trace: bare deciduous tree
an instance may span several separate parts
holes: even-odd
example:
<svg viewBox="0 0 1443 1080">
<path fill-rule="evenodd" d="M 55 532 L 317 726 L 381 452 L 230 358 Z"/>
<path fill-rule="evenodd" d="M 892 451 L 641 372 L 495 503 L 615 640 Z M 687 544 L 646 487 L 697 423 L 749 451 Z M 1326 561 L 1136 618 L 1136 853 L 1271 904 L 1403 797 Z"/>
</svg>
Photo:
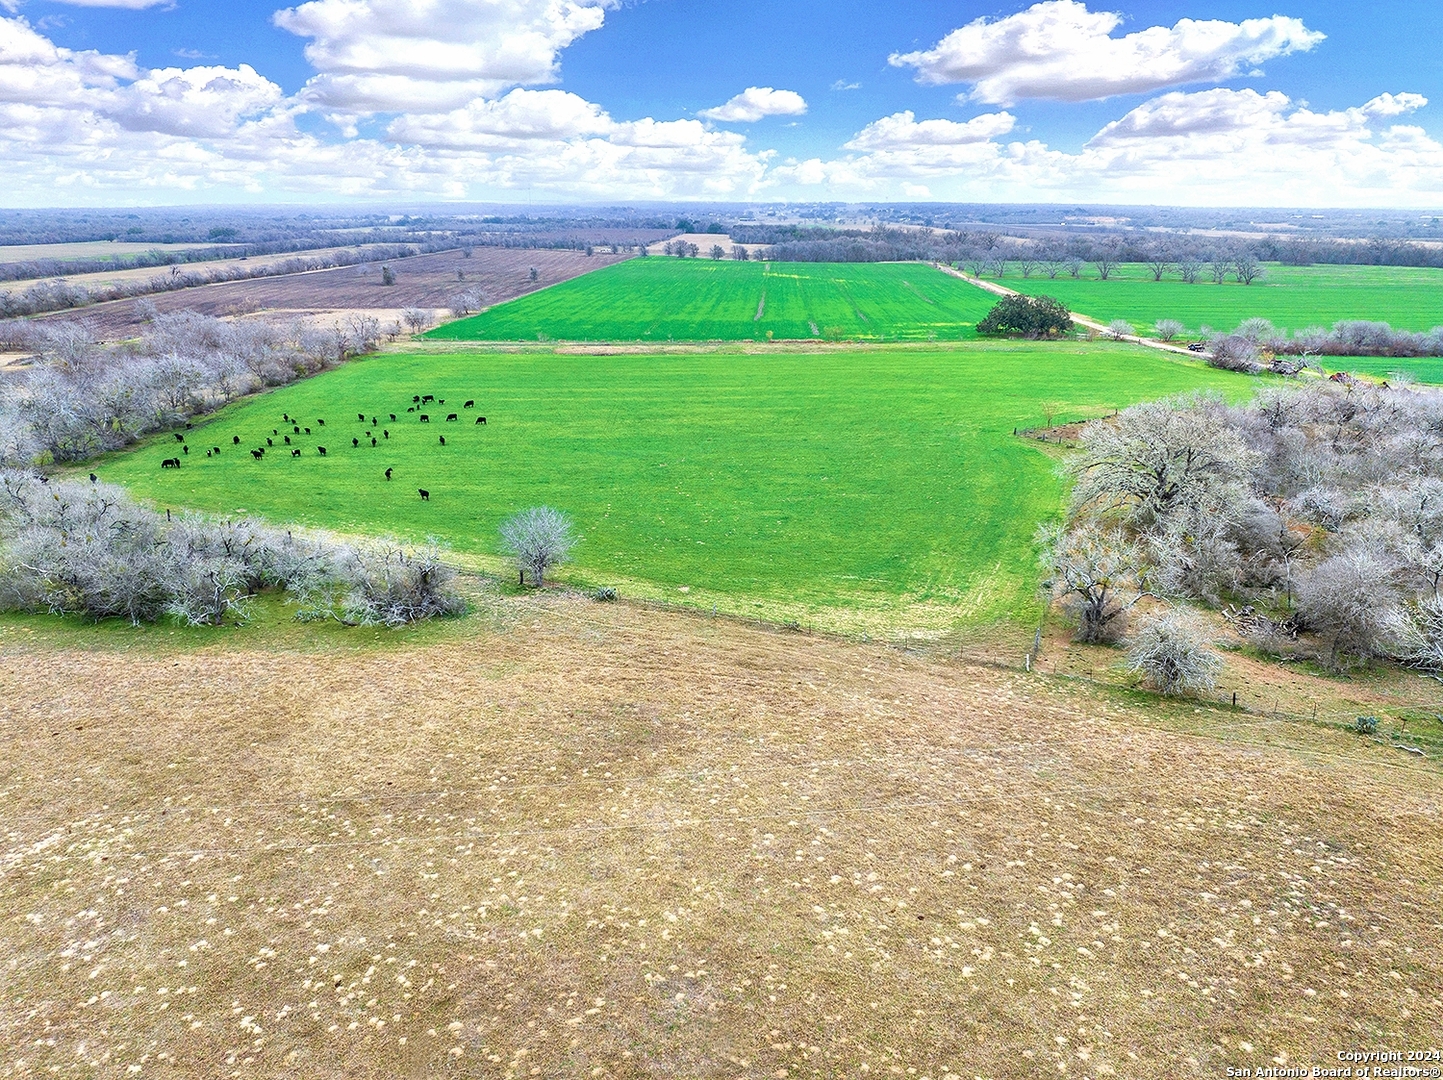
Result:
<svg viewBox="0 0 1443 1080">
<path fill-rule="evenodd" d="M 1155 324 L 1155 328 L 1161 341 L 1170 342 L 1174 340 L 1186 330 L 1184 324 L 1177 320 L 1171 319 L 1162 319 Z"/>
<path fill-rule="evenodd" d="M 1045 565 L 1052 575 L 1052 595 L 1068 600 L 1075 607 L 1078 620 L 1076 640 L 1086 643 L 1108 643 L 1118 640 L 1124 632 L 1127 614 L 1147 592 L 1140 583 L 1143 562 L 1140 553 L 1120 530 L 1104 531 L 1090 524 L 1068 532 L 1042 535 Z"/>
<path fill-rule="evenodd" d="M 401 314 L 404 322 L 413 334 L 418 334 L 427 329 L 434 323 L 434 318 L 431 312 L 425 309 L 412 307 L 403 310 Z"/>
<path fill-rule="evenodd" d="M 565 561 L 576 542 L 569 517 L 557 510 L 543 506 L 523 511 L 506 520 L 500 528 L 504 549 L 515 558 L 520 584 L 525 585 L 528 572 L 535 586 L 543 586 L 546 570 Z"/>
<path fill-rule="evenodd" d="M 1128 645 L 1128 668 L 1154 690 L 1170 696 L 1213 691 L 1223 664 L 1193 620 L 1176 610 L 1144 619 Z"/>
</svg>

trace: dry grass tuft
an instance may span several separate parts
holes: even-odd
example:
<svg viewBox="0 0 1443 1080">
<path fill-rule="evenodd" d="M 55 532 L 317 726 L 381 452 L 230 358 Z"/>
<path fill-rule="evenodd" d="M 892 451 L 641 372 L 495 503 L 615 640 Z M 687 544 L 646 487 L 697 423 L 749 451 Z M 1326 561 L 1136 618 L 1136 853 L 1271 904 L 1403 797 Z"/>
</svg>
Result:
<svg viewBox="0 0 1443 1080">
<path fill-rule="evenodd" d="M 1228 745 L 1229 715 L 1177 707 L 1193 733 L 1169 730 L 1173 714 L 1065 680 L 929 661 L 888 650 L 662 612 L 547 598 L 530 618 L 362 649 L 307 649 L 251 636 L 208 647 L 131 646 L 115 635 L 0 623 L 0 1076 L 477 1077 L 852 1077 L 1221 1076 L 1226 1065 L 1330 1064 L 1337 1049 L 1428 1046 L 1443 1006 L 1443 837 L 1434 764 L 1361 761 L 1343 737 L 1310 728 L 1290 745 Z"/>
</svg>

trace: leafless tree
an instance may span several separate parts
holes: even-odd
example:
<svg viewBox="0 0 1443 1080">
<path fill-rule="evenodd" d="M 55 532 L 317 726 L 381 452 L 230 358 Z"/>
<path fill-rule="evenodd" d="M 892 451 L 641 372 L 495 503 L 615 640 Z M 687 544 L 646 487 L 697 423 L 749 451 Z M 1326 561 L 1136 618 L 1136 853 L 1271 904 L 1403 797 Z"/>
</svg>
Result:
<svg viewBox="0 0 1443 1080">
<path fill-rule="evenodd" d="M 1232 270 L 1232 263 L 1224 257 L 1215 257 L 1208 264 L 1208 272 L 1214 284 L 1220 285 L 1225 283 L 1228 275 Z"/>
<path fill-rule="evenodd" d="M 1111 321 L 1107 329 L 1108 335 L 1114 340 L 1122 340 L 1126 337 L 1133 335 L 1135 331 L 1132 325 L 1126 320 L 1119 319 Z"/>
<path fill-rule="evenodd" d="M 1167 272 L 1173 268 L 1173 255 L 1170 247 L 1165 244 L 1156 244 L 1149 249 L 1147 256 L 1146 263 L 1153 275 L 1155 283 L 1162 281 Z"/>
<path fill-rule="evenodd" d="M 418 334 L 427 329 L 434 323 L 434 317 L 430 311 L 413 307 L 402 310 L 402 319 L 413 334 Z"/>
<path fill-rule="evenodd" d="M 1194 253 L 1184 253 L 1177 258 L 1176 265 L 1180 278 L 1184 283 L 1191 284 L 1197 283 L 1203 271 L 1205 264 L 1203 260 Z"/>
<path fill-rule="evenodd" d="M 1094 644 L 1117 641 L 1124 632 L 1127 614 L 1147 592 L 1140 583 L 1143 563 L 1140 553 L 1120 530 L 1105 531 L 1093 525 L 1087 525 L 1061 534 L 1043 534 L 1044 562 L 1052 577 L 1052 594 L 1071 603 L 1078 617 L 1077 641 Z"/>
<path fill-rule="evenodd" d="M 548 569 L 565 561 L 576 542 L 570 518 L 555 509 L 543 506 L 523 511 L 506 520 L 500 529 L 504 549 L 515 558 L 520 584 L 525 585 L 527 573 L 531 575 L 533 586 L 542 586 Z"/>
<path fill-rule="evenodd" d="M 465 609 L 465 602 L 454 588 L 455 572 L 443 562 L 441 550 L 433 545 L 413 550 L 393 544 L 383 543 L 353 551 L 342 562 L 341 579 L 347 590 L 339 602 L 341 621 L 362 625 L 400 626 L 437 617 L 459 614 Z"/>
<path fill-rule="evenodd" d="M 1236 256 L 1233 262 L 1232 269 L 1238 281 L 1244 285 L 1250 285 L 1264 274 L 1264 270 L 1262 264 L 1252 252 L 1243 251 Z"/>
<path fill-rule="evenodd" d="M 1095 245 L 1091 252 L 1091 260 L 1098 274 L 1099 280 L 1107 280 L 1119 264 L 1121 256 L 1121 244 L 1115 240 L 1109 240 Z"/>
<path fill-rule="evenodd" d="M 713 261 L 720 261 L 725 257 L 726 251 L 718 244 L 714 244 L 710 251 L 710 256 Z"/>
<path fill-rule="evenodd" d="M 1072 279 L 1079 279 L 1085 264 L 1084 260 L 1074 255 L 1067 258 L 1064 263 L 1064 267 Z"/>
<path fill-rule="evenodd" d="M 1222 662 L 1192 618 L 1175 610 L 1145 618 L 1128 644 L 1128 669 L 1140 676 L 1145 684 L 1165 695 L 1174 696 L 1209 692 L 1215 688 L 1217 676 L 1222 670 Z"/>
<path fill-rule="evenodd" d="M 1020 271 L 1024 279 L 1030 278 L 1040 265 L 1040 259 L 1029 249 L 1021 249 L 1013 260 L 1017 262 Z"/>
<path fill-rule="evenodd" d="M 1353 546 L 1325 560 L 1301 577 L 1298 584 L 1298 611 L 1304 626 L 1329 641 L 1328 663 L 1335 668 L 1352 659 L 1365 660 L 1388 654 L 1400 634 L 1396 567 L 1378 552 Z"/>
<path fill-rule="evenodd" d="M 1171 342 L 1184 332 L 1186 328 L 1180 321 L 1172 319 L 1161 319 L 1154 325 L 1160 340 L 1166 342 Z"/>
</svg>

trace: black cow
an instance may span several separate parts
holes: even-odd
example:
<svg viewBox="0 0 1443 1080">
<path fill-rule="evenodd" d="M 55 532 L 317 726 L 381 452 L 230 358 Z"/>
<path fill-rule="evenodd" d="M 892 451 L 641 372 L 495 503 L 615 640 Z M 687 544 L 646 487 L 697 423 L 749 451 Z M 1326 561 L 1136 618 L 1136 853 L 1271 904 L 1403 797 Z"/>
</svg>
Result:
<svg viewBox="0 0 1443 1080">
<path fill-rule="evenodd" d="M 429 415 L 425 414 L 421 414 L 419 418 L 421 423 L 429 423 L 430 419 Z"/>
<path fill-rule="evenodd" d="M 467 409 L 474 408 L 475 404 L 475 400 L 467 400 L 463 405 L 463 409 Z"/>
<path fill-rule="evenodd" d="M 425 489 L 418 489 L 420 497 L 423 501 L 429 501 L 430 497 L 430 492 Z"/>
<path fill-rule="evenodd" d="M 409 413 L 413 413 L 416 411 L 414 407 L 408 407 L 407 412 Z"/>
<path fill-rule="evenodd" d="M 180 433 L 174 433 L 174 437 L 177 442 L 184 442 L 184 435 Z"/>
<path fill-rule="evenodd" d="M 317 449 L 320 456 L 326 456 L 328 450 L 323 446 L 318 446 Z"/>
<path fill-rule="evenodd" d="M 267 437 L 266 442 L 268 447 L 273 447 L 274 444 L 272 439 L 269 437 Z"/>
<path fill-rule="evenodd" d="M 219 446 L 212 448 L 212 452 L 216 455 L 218 455 L 222 452 Z"/>
<path fill-rule="evenodd" d="M 373 436 L 370 440 L 372 447 L 378 446 L 377 441 Z"/>
<path fill-rule="evenodd" d="M 391 422 L 395 422 L 397 418 L 395 414 L 389 414 L 389 418 Z"/>
<path fill-rule="evenodd" d="M 260 461 L 263 457 L 264 451 L 260 449 L 254 449 L 250 452 L 255 460 Z"/>
<path fill-rule="evenodd" d="M 291 422 L 291 419 L 288 414 L 283 412 L 283 420 L 286 422 Z"/>
<path fill-rule="evenodd" d="M 444 405 L 445 403 L 445 399 L 439 399 L 436 404 L 439 404 Z"/>
<path fill-rule="evenodd" d="M 378 417 L 372 417 L 371 423 L 373 427 L 378 426 Z"/>
<path fill-rule="evenodd" d="M 188 445 L 183 444 L 182 449 L 183 453 L 188 455 L 189 451 Z"/>
<path fill-rule="evenodd" d="M 291 444 L 291 437 L 288 435 L 284 437 L 284 442 L 287 446 Z"/>
<path fill-rule="evenodd" d="M 233 445 L 240 445 L 241 440 L 238 435 L 233 437 Z"/>
<path fill-rule="evenodd" d="M 278 429 L 273 429 L 273 435 L 279 435 L 279 433 Z"/>
<path fill-rule="evenodd" d="M 93 472 L 89 474 L 90 480 L 93 484 L 98 482 L 98 475 Z"/>
<path fill-rule="evenodd" d="M 446 418 L 447 422 L 453 422 L 458 420 L 458 414 L 448 414 Z"/>
<path fill-rule="evenodd" d="M 420 399 L 421 403 L 427 403 L 436 401 L 434 395 L 425 395 Z"/>
<path fill-rule="evenodd" d="M 307 426 L 304 430 L 305 435 L 310 435 L 311 433 L 311 428 Z"/>
<path fill-rule="evenodd" d="M 175 458 L 168 458 L 162 461 L 162 468 L 180 468 L 180 460 Z"/>
<path fill-rule="evenodd" d="M 476 425 L 487 425 L 487 420 L 485 416 L 479 416 L 476 421 Z"/>
<path fill-rule="evenodd" d="M 440 445 L 444 446 L 446 445 L 446 441 L 444 436 L 440 436 L 439 439 Z"/>
<path fill-rule="evenodd" d="M 387 439 L 389 439 L 389 429 L 383 429 L 383 436 Z"/>
<path fill-rule="evenodd" d="M 317 424 L 319 426 L 325 426 L 325 422 L 324 419 L 318 419 Z"/>
<path fill-rule="evenodd" d="M 364 413 L 358 413 L 358 422 L 365 422 L 365 417 Z"/>
<path fill-rule="evenodd" d="M 385 471 L 385 479 L 389 482 L 392 478 L 393 468 L 389 467 Z"/>
<path fill-rule="evenodd" d="M 300 426 L 293 426 L 293 434 L 300 434 Z"/>
<path fill-rule="evenodd" d="M 209 450 L 207 450 L 205 455 L 207 459 L 208 459 L 212 457 L 212 452 Z"/>
<path fill-rule="evenodd" d="M 413 403 L 420 403 L 421 399 L 419 395 L 413 395 Z"/>
<path fill-rule="evenodd" d="M 301 456 L 301 451 L 298 449 L 294 449 L 291 451 L 291 455 L 293 458 L 297 458 Z"/>
<path fill-rule="evenodd" d="M 352 441 L 353 443 L 353 447 L 359 447 L 359 439 L 354 437 Z"/>
</svg>

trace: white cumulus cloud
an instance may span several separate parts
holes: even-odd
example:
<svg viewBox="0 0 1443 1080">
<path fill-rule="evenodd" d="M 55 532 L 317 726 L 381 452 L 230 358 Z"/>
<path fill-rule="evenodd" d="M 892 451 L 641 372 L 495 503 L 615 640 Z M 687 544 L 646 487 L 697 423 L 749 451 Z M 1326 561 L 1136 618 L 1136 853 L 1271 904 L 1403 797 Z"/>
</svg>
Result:
<svg viewBox="0 0 1443 1080">
<path fill-rule="evenodd" d="M 275 13 L 275 25 L 310 40 L 304 54 L 318 72 L 302 95 L 324 109 L 361 113 L 456 109 L 477 97 L 494 95 L 513 86 L 544 84 L 555 80 L 559 52 L 587 33 L 601 27 L 607 10 L 618 0 L 313 0 Z"/>
<path fill-rule="evenodd" d="M 702 111 L 699 115 L 706 119 L 729 123 L 752 123 L 771 116 L 792 116 L 806 114 L 808 105 L 800 94 L 789 90 L 779 90 L 769 87 L 750 87 L 735 96 L 723 105 Z"/>
<path fill-rule="evenodd" d="M 931 85 L 973 83 L 970 99 L 1003 106 L 1022 99 L 1048 99 L 1078 102 L 1232 77 L 1270 59 L 1313 48 L 1325 35 L 1310 30 L 1298 19 L 1280 15 L 1237 22 L 1183 19 L 1171 28 L 1155 26 L 1116 38 L 1111 35 L 1123 22 L 1119 13 L 1090 11 L 1083 0 L 1045 0 L 1017 14 L 994 20 L 980 18 L 946 36 L 930 50 L 890 56 L 891 65 L 916 69 L 918 81 Z"/>
</svg>

